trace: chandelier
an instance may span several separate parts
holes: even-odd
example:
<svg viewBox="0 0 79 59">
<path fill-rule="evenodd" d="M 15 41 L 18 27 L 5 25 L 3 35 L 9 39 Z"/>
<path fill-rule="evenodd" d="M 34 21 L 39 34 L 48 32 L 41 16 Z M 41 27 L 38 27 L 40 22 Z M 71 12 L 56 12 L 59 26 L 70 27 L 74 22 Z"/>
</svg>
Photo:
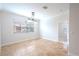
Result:
<svg viewBox="0 0 79 59">
<path fill-rule="evenodd" d="M 27 19 L 35 22 L 36 22 L 38 21 L 34 18 L 35 16 L 35 12 L 32 12 L 32 14 L 30 18 Z"/>
</svg>

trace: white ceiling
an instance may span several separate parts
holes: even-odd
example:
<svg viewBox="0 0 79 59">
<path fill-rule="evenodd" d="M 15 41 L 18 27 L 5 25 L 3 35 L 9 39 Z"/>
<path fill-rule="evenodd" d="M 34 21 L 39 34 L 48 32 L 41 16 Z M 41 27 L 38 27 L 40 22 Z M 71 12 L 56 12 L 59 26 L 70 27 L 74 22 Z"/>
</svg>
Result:
<svg viewBox="0 0 79 59">
<path fill-rule="evenodd" d="M 42 19 L 46 19 L 51 18 L 55 16 L 68 10 L 69 10 L 69 4 L 67 3 L 16 3 L 18 4 L 10 3 L 9 4 L 7 3 L 5 4 L 3 4 L 3 9 L 14 13 L 20 14 L 26 16 L 31 17 L 31 12 L 34 11 L 35 13 L 35 18 Z M 46 10 L 45 11 L 42 7 L 44 6 L 48 6 L 48 9 Z M 61 10 L 62 10 L 62 11 L 61 12 Z"/>
</svg>

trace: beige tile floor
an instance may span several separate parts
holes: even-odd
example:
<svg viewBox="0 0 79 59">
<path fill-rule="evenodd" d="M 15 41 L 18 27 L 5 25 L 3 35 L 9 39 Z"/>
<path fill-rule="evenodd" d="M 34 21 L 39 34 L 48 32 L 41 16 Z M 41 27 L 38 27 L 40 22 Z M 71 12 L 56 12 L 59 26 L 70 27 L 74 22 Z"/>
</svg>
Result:
<svg viewBox="0 0 79 59">
<path fill-rule="evenodd" d="M 14 44 L 2 47 L 1 54 L 3 56 L 63 56 L 67 55 L 67 49 L 62 46 L 64 46 L 63 43 L 55 42 L 43 39 L 38 39 L 36 40 L 30 40 L 19 43 Z"/>
</svg>

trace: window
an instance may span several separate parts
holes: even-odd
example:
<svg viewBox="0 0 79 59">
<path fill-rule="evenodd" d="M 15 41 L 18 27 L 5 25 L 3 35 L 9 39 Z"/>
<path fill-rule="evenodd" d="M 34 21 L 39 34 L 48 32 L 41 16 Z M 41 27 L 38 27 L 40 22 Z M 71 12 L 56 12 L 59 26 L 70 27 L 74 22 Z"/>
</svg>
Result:
<svg viewBox="0 0 79 59">
<path fill-rule="evenodd" d="M 14 32 L 17 33 L 25 33 L 34 32 L 34 23 L 35 22 L 31 21 L 28 20 L 23 22 L 19 21 L 14 21 Z"/>
</svg>

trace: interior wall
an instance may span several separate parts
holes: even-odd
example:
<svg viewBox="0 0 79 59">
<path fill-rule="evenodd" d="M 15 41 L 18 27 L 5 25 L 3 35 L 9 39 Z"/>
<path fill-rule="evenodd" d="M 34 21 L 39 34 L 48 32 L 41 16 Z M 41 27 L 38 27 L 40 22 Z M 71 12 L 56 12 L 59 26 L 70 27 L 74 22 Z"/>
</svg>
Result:
<svg viewBox="0 0 79 59">
<path fill-rule="evenodd" d="M 9 12 L 5 12 L 7 11 L 3 12 L 2 26 L 2 45 L 4 46 L 5 45 L 14 43 L 27 40 L 30 39 L 35 39 L 39 38 L 39 29 L 38 31 L 39 27 L 39 23 L 35 23 L 35 28 L 34 26 L 35 31 L 34 32 L 26 33 L 14 33 L 13 26 L 13 20 L 22 19 L 23 20 L 28 19 L 24 16 L 19 15 Z"/>
<path fill-rule="evenodd" d="M 63 23 L 68 22 L 69 18 L 69 10 L 67 11 L 62 13 L 56 16 L 51 19 L 46 19 L 40 20 L 40 32 L 41 38 L 42 38 L 55 41 L 59 41 L 59 38 L 62 39 L 60 41 L 64 40 L 59 37 L 59 31 L 58 33 L 59 29 L 58 28 L 59 23 Z M 60 34 L 61 34 L 61 33 L 60 32 Z"/>
<path fill-rule="evenodd" d="M 57 25 L 55 21 L 53 20 L 55 19 L 42 19 L 44 20 L 40 20 L 40 32 L 41 38 L 50 40 L 57 41 L 58 39 L 58 34 L 56 33 L 58 33 L 57 29 Z"/>
<path fill-rule="evenodd" d="M 1 10 L 0 12 L 0 48 L 1 46 Z"/>
<path fill-rule="evenodd" d="M 1 54 L 1 21 L 0 23 L 0 56 Z"/>
<path fill-rule="evenodd" d="M 1 22 L 0 24 L 0 48 L 1 46 Z"/>
<path fill-rule="evenodd" d="M 78 47 L 79 43 L 79 4 L 77 4 L 73 3 L 75 4 L 70 4 L 70 14 L 69 27 L 70 28 L 69 31 L 69 54 L 72 55 L 78 55 L 79 57 L 79 45 Z"/>
</svg>

